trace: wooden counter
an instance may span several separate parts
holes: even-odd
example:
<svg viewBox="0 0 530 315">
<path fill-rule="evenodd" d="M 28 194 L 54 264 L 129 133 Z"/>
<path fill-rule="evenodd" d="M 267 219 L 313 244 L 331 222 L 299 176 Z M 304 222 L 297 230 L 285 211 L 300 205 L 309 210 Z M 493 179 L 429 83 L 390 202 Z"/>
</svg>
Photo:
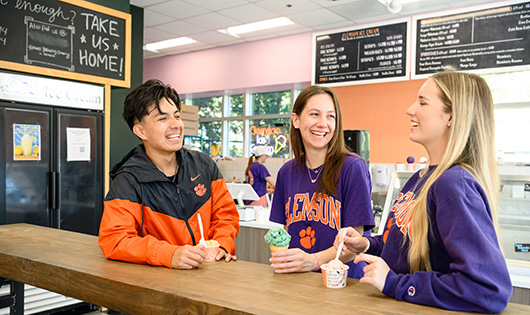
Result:
<svg viewBox="0 0 530 315">
<path fill-rule="evenodd" d="M 321 275 L 317 273 L 310 273 L 279 275 L 274 274 L 270 266 L 245 261 L 204 263 L 200 268 L 192 270 L 179 270 L 107 260 L 100 251 L 96 237 L 88 235 L 25 224 L 0 225 L 0 276 L 33 285 L 128 314 L 175 314 L 180 313 L 201 314 L 236 313 L 279 314 L 283 313 L 300 314 L 330 313 L 335 314 L 350 314 L 355 311 L 364 314 L 449 314 L 454 312 L 399 301 L 386 297 L 370 285 L 360 284 L 357 280 L 349 279 L 345 289 L 328 289 L 323 286 Z M 530 306 L 510 304 L 503 314 L 530 314 Z"/>
</svg>

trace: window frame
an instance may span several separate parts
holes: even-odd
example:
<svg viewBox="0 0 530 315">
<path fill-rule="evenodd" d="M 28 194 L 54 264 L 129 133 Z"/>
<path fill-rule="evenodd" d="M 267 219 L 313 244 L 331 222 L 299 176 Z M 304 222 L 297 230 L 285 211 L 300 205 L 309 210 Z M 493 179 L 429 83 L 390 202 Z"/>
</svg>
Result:
<svg viewBox="0 0 530 315">
<path fill-rule="evenodd" d="M 265 88 L 261 88 L 251 91 L 246 91 L 242 93 L 237 93 L 237 91 L 213 92 L 202 93 L 185 96 L 183 104 L 193 104 L 193 99 L 204 98 L 211 98 L 222 97 L 221 101 L 223 105 L 222 113 L 222 117 L 199 117 L 199 124 L 209 122 L 221 121 L 221 142 L 219 155 L 223 156 L 230 151 L 229 130 L 229 122 L 234 121 L 243 121 L 243 155 L 232 158 L 246 158 L 250 157 L 250 121 L 255 120 L 278 119 L 290 119 L 292 108 L 297 97 L 305 86 L 299 85 L 295 86 L 287 87 L 282 86 Z M 251 100 L 252 94 L 265 93 L 283 92 L 288 90 L 291 96 L 289 113 L 280 114 L 246 115 L 251 112 Z M 241 116 L 230 116 L 230 102 L 229 100 L 232 95 L 243 95 L 243 112 Z M 292 158 L 292 150 L 290 145 L 287 158 Z"/>
</svg>

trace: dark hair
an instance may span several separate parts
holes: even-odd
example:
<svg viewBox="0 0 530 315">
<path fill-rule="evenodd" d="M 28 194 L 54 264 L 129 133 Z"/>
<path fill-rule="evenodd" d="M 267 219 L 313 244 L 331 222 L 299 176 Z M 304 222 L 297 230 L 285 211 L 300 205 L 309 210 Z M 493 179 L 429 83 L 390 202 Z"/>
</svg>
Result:
<svg viewBox="0 0 530 315">
<path fill-rule="evenodd" d="M 123 111 L 123 117 L 131 130 L 133 130 L 133 126 L 142 120 L 142 118 L 149 114 L 149 108 L 154 105 L 158 111 L 162 112 L 160 108 L 160 100 L 164 98 L 173 102 L 180 112 L 181 108 L 180 99 L 178 93 L 170 85 L 166 85 L 158 79 L 151 79 L 131 91 L 127 96 L 124 102 Z"/>
<path fill-rule="evenodd" d="M 336 115 L 336 125 L 334 134 L 328 145 L 322 176 L 318 184 L 316 191 L 328 194 L 337 194 L 336 187 L 345 156 L 348 152 L 344 138 L 342 122 L 342 117 L 339 104 L 335 94 L 329 87 L 314 85 L 305 88 L 298 96 L 293 107 L 293 113 L 300 116 L 308 101 L 312 96 L 322 94 L 327 94 L 331 96 L 334 104 Z M 290 140 L 292 149 L 298 166 L 302 169 L 305 161 L 305 151 L 300 130 L 295 128 L 291 123 L 290 134 Z"/>
</svg>

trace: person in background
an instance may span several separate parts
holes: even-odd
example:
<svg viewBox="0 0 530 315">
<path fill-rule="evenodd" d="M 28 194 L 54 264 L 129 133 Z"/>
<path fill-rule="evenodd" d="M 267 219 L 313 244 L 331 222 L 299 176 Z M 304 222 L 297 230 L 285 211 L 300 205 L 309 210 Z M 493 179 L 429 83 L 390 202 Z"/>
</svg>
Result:
<svg viewBox="0 0 530 315">
<path fill-rule="evenodd" d="M 252 186 L 260 198 L 259 200 L 248 203 L 253 206 L 257 206 L 268 207 L 267 193 L 273 193 L 267 187 L 267 183 L 274 188 L 276 184 L 275 180 L 264 165 L 270 154 L 264 146 L 255 147 L 253 155 L 249 159 L 247 168 L 245 171 L 246 182 Z"/>
<path fill-rule="evenodd" d="M 512 286 L 506 263 L 500 248 L 496 233 L 496 214 L 499 185 L 494 147 L 494 107 L 491 93 L 485 81 L 477 75 L 457 72 L 443 72 L 435 74 L 426 81 L 420 89 L 415 102 L 405 112 L 410 116 L 411 128 L 410 139 L 422 145 L 428 153 L 430 165 L 412 176 L 404 186 L 391 209 L 383 234 L 371 237 L 362 236 L 356 230 L 348 228 L 344 239 L 345 247 L 351 251 L 364 252 L 355 258 L 356 262 L 366 262 L 365 275 L 359 282 L 371 284 L 388 296 L 400 300 L 458 311 L 496 313 L 505 310 L 512 293 Z M 336 235 L 335 247 L 342 240 L 342 231 Z"/>
<path fill-rule="evenodd" d="M 239 232 L 239 217 L 235 204 L 215 163 L 210 157 L 200 152 L 182 148 L 184 126 L 180 116 L 180 100 L 176 90 L 158 80 L 150 80 L 136 88 L 127 96 L 124 103 L 123 116 L 130 128 L 142 143 L 127 154 L 111 171 L 112 184 L 104 202 L 104 210 L 99 233 L 99 245 L 106 258 L 137 263 L 181 269 L 191 269 L 199 266 L 204 260 L 203 245 L 198 243 L 201 237 L 197 213 L 201 215 L 206 240 L 216 240 L 220 245 L 220 251 L 215 259 L 236 260 L 234 240 Z"/>
<path fill-rule="evenodd" d="M 347 151 L 344 138 L 341 113 L 338 101 L 331 88 L 314 85 L 304 89 L 295 101 L 291 118 L 290 140 L 295 157 L 282 166 L 279 172 L 271 210 L 270 221 L 283 224 L 291 237 L 289 249 L 273 254 L 270 261 L 276 273 L 318 271 L 321 265 L 334 259 L 337 251 L 333 246 L 336 233 L 342 227 L 350 226 L 361 234 L 365 233 L 369 234 L 374 225 L 374 218 L 371 205 L 371 180 L 366 162 L 357 155 Z M 341 259 L 350 259 L 348 277 L 362 278 L 364 263 L 355 264 L 351 261 L 354 254 L 350 253 Z"/>
</svg>

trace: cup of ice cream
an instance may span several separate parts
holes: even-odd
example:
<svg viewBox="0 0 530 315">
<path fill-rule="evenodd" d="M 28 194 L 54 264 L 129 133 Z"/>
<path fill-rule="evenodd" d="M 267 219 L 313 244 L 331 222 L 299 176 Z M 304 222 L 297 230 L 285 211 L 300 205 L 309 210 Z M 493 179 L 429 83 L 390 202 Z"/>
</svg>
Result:
<svg viewBox="0 0 530 315">
<path fill-rule="evenodd" d="M 285 229 L 281 228 L 273 228 L 268 231 L 264 237 L 265 241 L 270 246 L 271 254 L 279 251 L 288 249 L 291 237 Z"/>
<path fill-rule="evenodd" d="M 344 264 L 339 260 L 333 259 L 329 263 L 321 265 L 321 269 L 323 278 L 323 283 L 325 287 L 332 288 L 344 288 L 346 285 L 349 266 Z"/>
<path fill-rule="evenodd" d="M 206 246 L 202 249 L 206 256 L 204 260 L 205 262 L 209 262 L 216 261 L 216 257 L 219 251 L 219 248 L 220 244 L 215 240 L 210 240 L 206 241 Z"/>
</svg>

